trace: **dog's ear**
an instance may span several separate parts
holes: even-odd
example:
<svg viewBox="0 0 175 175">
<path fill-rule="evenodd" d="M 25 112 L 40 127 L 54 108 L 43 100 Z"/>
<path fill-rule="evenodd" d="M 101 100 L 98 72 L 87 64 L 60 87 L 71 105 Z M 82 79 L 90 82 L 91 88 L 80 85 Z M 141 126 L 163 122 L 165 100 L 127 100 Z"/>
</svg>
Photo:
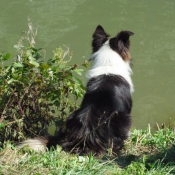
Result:
<svg viewBox="0 0 175 175">
<path fill-rule="evenodd" d="M 96 52 L 102 45 L 102 44 L 106 42 L 109 36 L 104 30 L 102 26 L 100 25 L 98 25 L 92 37 L 93 37 L 92 46 L 93 52 Z"/>
<path fill-rule="evenodd" d="M 134 33 L 130 31 L 122 31 L 119 33 L 118 34 L 116 37 L 116 39 L 118 43 L 122 42 L 125 46 L 129 48 L 130 44 L 129 37 L 133 35 L 134 35 Z"/>
<path fill-rule="evenodd" d="M 130 58 L 129 50 L 130 42 L 129 37 L 133 35 L 134 35 L 134 33 L 130 31 L 121 31 L 121 32 L 117 34 L 117 36 L 111 39 L 110 40 L 110 47 L 114 50 L 118 52 L 122 57 L 125 60 L 129 60 Z"/>
</svg>

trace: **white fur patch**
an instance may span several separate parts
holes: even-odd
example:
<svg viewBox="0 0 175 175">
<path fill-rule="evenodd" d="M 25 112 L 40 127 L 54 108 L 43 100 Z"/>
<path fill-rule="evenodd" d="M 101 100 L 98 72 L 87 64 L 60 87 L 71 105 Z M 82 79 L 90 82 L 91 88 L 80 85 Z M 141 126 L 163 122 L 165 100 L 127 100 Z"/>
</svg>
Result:
<svg viewBox="0 0 175 175">
<path fill-rule="evenodd" d="M 46 150 L 46 145 L 48 141 L 47 139 L 42 137 L 43 138 L 39 137 L 38 138 L 30 139 L 28 139 L 20 143 L 17 147 L 17 148 L 21 148 L 26 146 L 30 147 L 28 148 L 38 152 L 40 151 L 45 152 Z"/>
<path fill-rule="evenodd" d="M 92 68 L 88 71 L 87 75 L 86 75 L 88 79 L 90 79 L 97 76 L 105 74 L 106 75 L 113 74 L 122 76 L 129 84 L 130 86 L 130 91 L 133 92 L 134 90 L 133 84 L 131 78 L 132 70 L 129 64 L 131 64 L 127 61 L 124 61 L 120 55 L 116 52 L 111 49 L 109 45 L 109 40 L 104 43 L 104 44 L 98 51 L 92 54 L 90 58 L 93 60 Z"/>
</svg>

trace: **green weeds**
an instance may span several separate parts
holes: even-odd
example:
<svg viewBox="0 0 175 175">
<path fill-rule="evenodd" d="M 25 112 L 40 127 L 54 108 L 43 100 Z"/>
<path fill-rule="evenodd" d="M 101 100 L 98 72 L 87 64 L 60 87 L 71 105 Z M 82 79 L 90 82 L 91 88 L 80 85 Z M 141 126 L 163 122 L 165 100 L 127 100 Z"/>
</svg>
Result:
<svg viewBox="0 0 175 175">
<path fill-rule="evenodd" d="M 75 110 L 77 106 L 76 100 L 84 95 L 84 87 L 81 81 L 78 77 L 84 70 L 78 65 L 68 65 L 69 61 L 71 60 L 72 56 L 69 50 L 66 46 L 62 47 L 59 47 L 53 51 L 53 57 L 49 59 L 45 59 L 45 50 L 42 48 L 36 48 L 34 47 L 37 30 L 29 21 L 29 30 L 23 34 L 15 47 L 17 50 L 17 57 L 13 60 L 8 52 L 8 54 L 0 53 L 0 146 L 8 140 L 14 141 L 18 141 L 22 140 L 26 137 L 34 137 L 32 136 L 47 134 L 48 127 L 51 125 L 56 125 L 56 130 L 59 128 L 60 124 L 63 125 L 64 121 L 68 114 Z M 11 61 L 11 65 L 7 65 L 6 60 Z M 27 40 L 29 46 L 24 46 Z M 86 66 L 86 62 L 81 65 Z"/>
<path fill-rule="evenodd" d="M 74 174 L 87 175 L 101 174 L 116 175 L 171 175 L 175 174 L 175 149 L 174 142 L 166 140 L 165 135 L 171 137 L 174 133 L 174 131 L 170 129 L 163 129 L 152 134 L 146 130 L 139 130 L 133 129 L 131 138 L 125 143 L 125 148 L 116 156 L 105 155 L 101 155 L 101 157 L 96 157 L 92 154 L 85 156 L 73 155 L 65 152 L 58 146 L 55 150 L 51 150 L 47 152 L 43 153 L 37 153 L 26 148 L 19 150 L 15 149 L 15 147 L 9 143 L 6 146 L 0 153 L 0 174 L 4 175 L 29 174 L 38 175 L 42 174 L 51 175 L 59 174 L 60 175 L 67 174 L 76 175 Z M 150 145 L 149 140 L 157 140 L 156 138 L 166 142 L 166 147 L 156 142 Z M 141 143 L 140 141 L 136 142 L 135 137 L 143 138 Z M 147 137 L 149 134 L 149 139 Z"/>
</svg>

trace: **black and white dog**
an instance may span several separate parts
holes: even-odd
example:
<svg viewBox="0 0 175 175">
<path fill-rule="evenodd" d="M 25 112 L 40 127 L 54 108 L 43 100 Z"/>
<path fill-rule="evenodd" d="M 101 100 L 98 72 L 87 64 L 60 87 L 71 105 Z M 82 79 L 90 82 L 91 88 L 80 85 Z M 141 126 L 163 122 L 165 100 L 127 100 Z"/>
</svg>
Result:
<svg viewBox="0 0 175 175">
<path fill-rule="evenodd" d="M 128 38 L 134 34 L 129 31 L 122 31 L 112 38 L 109 38 L 109 36 L 99 24 L 96 29 L 93 35 L 92 48 L 93 52 L 90 58 L 93 62 L 91 70 L 87 73 L 88 81 L 85 95 L 79 109 L 73 112 L 66 120 L 66 126 L 64 130 L 60 130 L 57 135 L 46 138 L 39 138 L 29 139 L 21 143 L 21 146 L 27 145 L 34 150 L 42 150 L 46 147 L 50 148 L 53 146 L 60 145 L 64 151 L 68 151 L 72 153 L 85 154 L 91 153 L 98 154 L 106 152 L 108 148 L 111 148 L 113 153 L 117 153 L 122 148 L 124 140 L 128 138 L 131 125 L 131 115 L 132 101 L 131 94 L 134 90 L 131 78 L 132 71 L 130 66 L 131 64 L 131 60 L 129 50 L 130 42 Z"/>
</svg>

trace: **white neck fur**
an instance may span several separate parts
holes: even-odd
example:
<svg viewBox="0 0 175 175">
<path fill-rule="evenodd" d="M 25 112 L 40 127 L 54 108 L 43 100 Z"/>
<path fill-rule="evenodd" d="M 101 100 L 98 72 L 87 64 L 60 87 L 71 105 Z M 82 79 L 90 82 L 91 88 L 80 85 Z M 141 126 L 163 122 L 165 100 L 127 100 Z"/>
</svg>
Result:
<svg viewBox="0 0 175 175">
<path fill-rule="evenodd" d="M 109 45 L 109 40 L 104 43 L 104 44 L 98 51 L 92 54 L 90 58 L 93 60 L 92 68 L 88 71 L 87 75 L 86 75 L 88 79 L 104 74 L 106 75 L 113 74 L 122 76 L 129 84 L 130 86 L 130 91 L 133 92 L 134 90 L 133 84 L 131 78 L 132 71 L 128 61 L 124 61 L 120 55 L 116 52 L 111 49 Z"/>
</svg>

